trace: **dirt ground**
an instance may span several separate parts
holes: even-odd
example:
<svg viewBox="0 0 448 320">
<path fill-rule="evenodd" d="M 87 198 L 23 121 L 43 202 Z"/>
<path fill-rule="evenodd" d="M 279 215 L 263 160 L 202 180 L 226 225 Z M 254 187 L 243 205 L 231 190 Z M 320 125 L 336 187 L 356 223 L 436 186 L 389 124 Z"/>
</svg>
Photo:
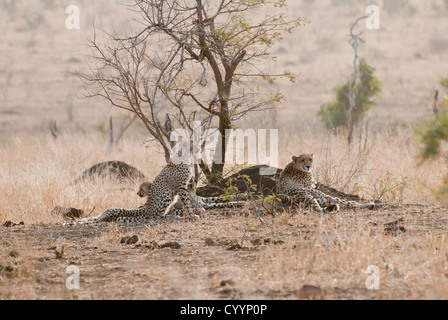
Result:
<svg viewBox="0 0 448 320">
<path fill-rule="evenodd" d="M 71 184 L 87 169 L 100 162 L 120 160 L 139 168 L 150 179 L 154 179 L 163 166 L 163 156 L 152 151 L 145 142 L 149 138 L 146 129 L 138 122 L 127 132 L 118 148 L 109 152 L 109 118 L 113 118 L 116 130 L 127 124 L 131 115 L 114 109 L 103 99 L 81 99 L 85 88 L 74 72 L 84 70 L 91 51 L 86 44 L 93 35 L 93 26 L 109 32 L 129 30 L 132 13 L 119 0 L 76 1 L 81 10 L 81 30 L 69 30 L 65 27 L 66 9 L 73 1 L 0 0 L 0 209 L 0 299 L 313 299 L 448 299 L 448 211 L 435 196 L 446 174 L 446 161 L 441 159 L 417 167 L 416 159 L 421 147 L 412 128 L 432 115 L 434 90 L 439 88 L 440 77 L 448 77 L 447 2 L 442 0 L 290 1 L 288 15 L 306 17 L 311 22 L 288 36 L 272 50 L 278 63 L 267 62 L 266 70 L 289 70 L 301 75 L 299 82 L 277 81 L 276 86 L 288 99 L 275 110 L 252 115 L 236 124 L 243 128 L 279 128 L 280 151 L 279 167 L 284 168 L 294 154 L 315 153 L 317 181 L 366 198 L 392 204 L 373 211 L 344 211 L 323 216 L 307 212 L 285 212 L 274 218 L 267 216 L 260 217 L 248 209 L 211 211 L 199 221 L 184 220 L 175 222 L 159 221 L 140 226 L 115 224 L 63 227 L 61 218 L 50 214 L 55 206 L 71 206 L 98 213 L 112 207 L 135 208 L 142 204 L 136 195 L 136 185 L 123 187 L 100 181 L 84 185 Z M 369 114 L 368 157 L 359 159 L 348 151 L 345 137 L 328 134 L 316 116 L 322 105 L 335 99 L 335 88 L 346 82 L 351 73 L 353 54 L 348 35 L 350 26 L 356 18 L 363 15 L 367 4 L 379 4 L 381 11 L 381 30 L 363 30 L 360 56 L 365 57 L 383 84 L 383 90 Z M 52 139 L 50 124 L 57 124 L 59 137 Z M 302 289 L 307 285 L 316 287 L 312 291 Z M 121 243 L 126 236 L 131 243 Z M 395 9 L 388 4 L 400 4 Z"/>
<path fill-rule="evenodd" d="M 417 206 L 383 207 L 373 211 L 343 211 L 338 214 L 320 216 L 313 213 L 299 212 L 287 212 L 275 218 L 268 216 L 261 219 L 244 211 L 226 210 L 210 211 L 199 221 L 158 222 L 142 225 L 109 224 L 93 226 L 32 225 L 1 227 L 0 299 L 286 299 L 315 298 L 302 295 L 300 289 L 306 285 L 312 285 L 324 290 L 319 299 L 448 299 L 448 239 L 446 235 L 448 222 L 445 208 Z M 366 289 L 369 274 L 364 272 L 371 265 L 378 266 L 380 283 L 378 291 Z M 67 283 L 73 274 L 69 266 L 79 267 L 79 290 L 68 290 Z M 135 236 L 133 244 L 121 243 L 123 238 Z M 340 266 L 331 266 L 336 256 Z M 420 283 L 417 288 L 413 283 L 417 277 Z"/>
</svg>

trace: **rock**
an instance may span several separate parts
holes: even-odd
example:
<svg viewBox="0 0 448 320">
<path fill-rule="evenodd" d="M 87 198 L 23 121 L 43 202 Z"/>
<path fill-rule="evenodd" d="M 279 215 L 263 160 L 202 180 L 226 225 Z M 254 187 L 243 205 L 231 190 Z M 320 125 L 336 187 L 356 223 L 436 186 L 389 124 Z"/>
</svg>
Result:
<svg viewBox="0 0 448 320">
<path fill-rule="evenodd" d="M 82 174 L 74 183 L 82 182 L 88 179 L 103 178 L 108 177 L 115 178 L 119 181 L 127 181 L 131 179 L 140 180 L 145 179 L 145 175 L 140 171 L 134 167 L 126 163 L 119 161 L 110 161 L 97 164 L 93 166 L 84 172 Z"/>
<path fill-rule="evenodd" d="M 220 286 L 222 287 L 227 286 L 234 286 L 235 284 L 236 283 L 232 280 L 231 279 L 227 280 L 224 280 L 220 282 Z"/>
<path fill-rule="evenodd" d="M 399 224 L 404 222 L 404 219 L 402 218 L 393 222 L 384 224 L 384 229 L 385 235 L 397 236 L 401 233 L 406 233 L 406 229 L 402 226 L 399 225 Z"/>
<path fill-rule="evenodd" d="M 239 193 L 249 193 L 253 191 L 248 188 L 247 180 L 243 176 L 248 176 L 257 188 L 256 195 L 261 195 L 266 196 L 271 195 L 275 191 L 277 182 L 283 169 L 260 165 L 259 166 L 255 166 L 244 169 L 215 185 L 209 185 L 197 189 L 197 195 L 205 197 L 213 197 L 222 195 L 224 190 L 228 187 L 227 183 L 231 180 L 233 186 L 237 187 Z M 351 201 L 364 201 L 359 196 L 345 193 L 323 184 L 318 183 L 317 189 L 329 195 Z M 268 169 L 275 174 L 270 175 L 260 175 L 260 169 Z"/>
<path fill-rule="evenodd" d="M 6 273 L 10 273 L 14 272 L 15 268 L 15 267 L 9 265 L 5 266 L 0 265 L 0 280 L 1 278 L 1 274 L 4 270 Z"/>
<path fill-rule="evenodd" d="M 18 224 L 11 221 L 6 221 L 3 225 L 3 227 L 10 228 L 10 227 L 19 226 L 23 226 L 26 224 L 23 222 L 18 223 Z"/>
<path fill-rule="evenodd" d="M 238 243 L 234 244 L 233 244 L 229 246 L 226 250 L 229 251 L 234 251 L 243 250 L 247 249 L 243 247 Z"/>
<path fill-rule="evenodd" d="M 325 295 L 325 291 L 319 287 L 314 286 L 310 285 L 305 285 L 298 291 L 298 295 L 300 299 L 305 300 L 314 300 L 323 299 Z"/>
<path fill-rule="evenodd" d="M 232 179 L 232 185 L 237 187 L 239 193 L 244 193 L 251 192 L 250 188 L 248 188 L 248 183 L 244 176 L 248 176 L 251 180 L 257 187 L 256 193 L 259 195 L 269 195 L 275 190 L 276 182 L 280 174 L 281 170 L 276 168 L 272 168 L 272 171 L 277 173 L 270 175 L 260 175 L 260 169 L 266 169 L 271 167 L 265 166 L 255 166 L 244 169 L 215 185 L 210 185 L 203 187 L 197 189 L 197 194 L 204 197 L 211 197 L 223 195 L 223 190 L 228 187 L 227 182 Z"/>
<path fill-rule="evenodd" d="M 10 249 L 9 256 L 12 257 L 16 258 L 20 257 L 20 256 L 19 252 L 13 249 L 11 251 Z"/>
<path fill-rule="evenodd" d="M 163 248 L 180 249 L 181 247 L 181 245 L 177 242 L 168 242 L 159 246 L 161 247 L 159 248 Z"/>
<path fill-rule="evenodd" d="M 235 282 L 233 280 L 229 279 L 230 280 L 225 280 L 221 281 L 218 288 L 217 287 L 217 292 L 221 294 L 228 294 L 232 293 L 236 291 L 234 287 L 235 286 Z"/>
<path fill-rule="evenodd" d="M 121 244 L 131 245 L 135 244 L 139 241 L 139 237 L 136 235 L 130 237 L 129 236 L 123 237 L 120 241 Z"/>
<path fill-rule="evenodd" d="M 47 256 L 42 256 L 38 258 L 38 261 L 42 262 L 47 261 L 48 261 L 51 259 Z"/>
</svg>

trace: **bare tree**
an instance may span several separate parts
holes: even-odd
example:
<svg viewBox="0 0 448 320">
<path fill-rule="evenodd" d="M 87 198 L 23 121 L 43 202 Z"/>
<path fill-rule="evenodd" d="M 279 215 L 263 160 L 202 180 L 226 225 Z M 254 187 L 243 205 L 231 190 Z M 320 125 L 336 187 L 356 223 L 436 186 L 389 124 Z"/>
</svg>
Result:
<svg viewBox="0 0 448 320">
<path fill-rule="evenodd" d="M 264 60 L 272 58 L 270 50 L 285 34 L 307 22 L 300 18 L 289 19 L 285 16 L 286 0 L 136 0 L 130 9 L 137 14 L 136 24 L 140 30 L 127 36 L 105 33 L 106 39 L 102 44 L 98 39 L 97 32 L 90 44 L 94 61 L 89 71 L 79 75 L 89 85 L 87 96 L 100 96 L 108 100 L 113 106 L 132 112 L 143 122 L 151 136 L 159 143 L 168 159 L 170 152 L 170 135 L 163 120 L 168 114 L 174 126 L 193 132 L 195 121 L 200 122 L 202 128 L 216 128 L 220 134 L 219 141 L 214 141 L 217 153 L 221 155 L 221 161 L 214 160 L 210 167 L 202 161 L 201 168 L 209 178 L 221 175 L 224 167 L 227 137 L 226 130 L 231 129 L 234 122 L 251 112 L 269 109 L 284 98 L 279 92 L 260 88 L 255 81 L 266 81 L 271 84 L 279 77 L 285 77 L 295 82 L 296 76 L 288 71 L 272 74 L 264 71 L 262 67 Z"/>
<path fill-rule="evenodd" d="M 359 22 L 368 18 L 368 16 L 362 16 L 364 17 L 357 18 L 351 27 L 350 32 L 351 37 L 350 42 L 351 45 L 354 50 L 353 71 L 352 75 L 349 81 L 349 94 L 350 112 L 348 144 L 351 146 L 354 140 L 354 129 L 357 117 L 358 107 L 356 103 L 355 86 L 357 81 L 360 77 L 358 70 L 358 65 L 359 61 L 358 52 L 359 42 L 363 42 L 363 40 L 359 38 L 362 34 L 362 32 L 355 35 L 354 30 L 356 26 Z"/>
</svg>

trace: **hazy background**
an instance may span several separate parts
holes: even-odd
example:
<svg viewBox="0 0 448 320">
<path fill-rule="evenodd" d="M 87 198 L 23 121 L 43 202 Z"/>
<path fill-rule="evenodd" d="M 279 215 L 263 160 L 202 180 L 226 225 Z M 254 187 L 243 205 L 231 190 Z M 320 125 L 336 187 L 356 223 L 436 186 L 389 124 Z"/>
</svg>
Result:
<svg viewBox="0 0 448 320">
<path fill-rule="evenodd" d="M 383 93 L 377 100 L 377 106 L 368 114 L 374 130 L 394 130 L 398 127 L 404 127 L 431 114 L 432 97 L 441 76 L 448 77 L 448 1 L 440 0 L 415 1 L 391 0 L 384 1 L 346 0 L 289 0 L 289 16 L 307 17 L 311 23 L 289 35 L 272 51 L 278 58 L 277 64 L 271 63 L 270 68 L 285 69 L 302 74 L 298 83 L 292 84 L 286 81 L 276 83 L 288 99 L 274 112 L 254 115 L 240 123 L 243 128 L 252 125 L 281 128 L 280 134 L 288 134 L 307 129 L 314 131 L 324 131 L 316 115 L 321 105 L 334 99 L 334 90 L 349 78 L 354 53 L 348 42 L 349 29 L 355 18 L 363 15 L 368 4 L 377 4 L 381 10 L 381 30 L 367 30 L 362 22 L 364 44 L 360 45 L 360 56 L 367 58 L 368 63 L 376 69 L 376 74 L 383 84 Z M 129 27 L 129 19 L 135 16 L 123 4 L 131 1 L 95 0 L 91 1 L 23 0 L 0 0 L 0 141 L 26 133 L 50 135 L 49 124 L 55 119 L 61 132 L 103 132 L 107 136 L 109 116 L 113 116 L 118 130 L 131 115 L 115 110 L 106 101 L 99 99 L 82 99 L 82 82 L 71 73 L 84 67 L 90 51 L 86 44 L 93 34 L 93 25 L 107 31 L 126 31 Z M 81 30 L 68 30 L 65 25 L 68 14 L 64 11 L 71 3 L 81 8 Z M 137 123 L 129 134 L 143 135 L 145 131 Z"/>
</svg>

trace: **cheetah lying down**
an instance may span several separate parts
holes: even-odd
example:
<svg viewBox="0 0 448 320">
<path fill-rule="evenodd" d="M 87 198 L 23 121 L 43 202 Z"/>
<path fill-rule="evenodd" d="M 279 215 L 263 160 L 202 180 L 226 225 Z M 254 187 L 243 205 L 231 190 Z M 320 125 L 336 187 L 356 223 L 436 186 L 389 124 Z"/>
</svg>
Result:
<svg viewBox="0 0 448 320">
<path fill-rule="evenodd" d="M 101 222 L 131 222 L 138 223 L 150 219 L 170 216 L 179 217 L 186 211 L 189 217 L 197 217 L 196 213 L 207 208 L 232 208 L 245 206 L 247 199 L 240 198 L 236 201 L 225 202 L 221 197 L 206 198 L 198 196 L 187 189 L 192 176 L 191 166 L 188 162 L 176 163 L 170 162 L 155 179 L 153 183 L 143 183 L 137 194 L 141 197 L 148 197 L 146 204 L 140 208 L 132 210 L 120 209 L 109 209 L 99 216 L 94 218 L 81 220 L 80 223 Z M 311 206 L 314 211 L 321 212 L 334 210 L 339 211 L 341 204 L 350 208 L 374 209 L 376 205 L 372 202 L 362 204 L 355 201 L 349 201 L 328 195 L 316 189 L 317 184 L 312 175 L 313 155 L 302 155 L 298 157 L 293 157 L 293 161 L 289 164 L 281 174 L 276 187 L 277 195 L 284 203 L 304 204 Z"/>
<path fill-rule="evenodd" d="M 138 195 L 142 197 L 148 196 L 147 201 L 144 206 L 137 209 L 130 210 L 122 209 L 109 209 L 99 216 L 94 218 L 81 220 L 79 223 L 84 224 L 95 222 L 124 222 L 139 223 L 151 219 L 169 216 L 179 217 L 186 211 L 189 217 L 199 217 L 195 214 L 206 208 L 229 208 L 242 207 L 246 204 L 245 200 L 225 202 L 220 197 L 210 198 L 200 197 L 188 190 L 188 185 L 192 177 L 191 165 L 187 161 L 179 163 L 170 162 L 155 179 L 153 183 L 144 183 L 140 188 Z"/>
<path fill-rule="evenodd" d="M 210 209 L 223 208 L 235 208 L 244 207 L 247 203 L 248 196 L 245 194 L 238 194 L 234 196 L 234 200 L 231 201 L 225 200 L 223 196 L 219 197 L 204 197 L 196 195 L 193 191 L 189 191 L 193 201 L 193 207 L 196 208 Z M 139 190 L 137 194 L 140 198 L 148 197 L 149 193 L 152 183 L 148 182 L 145 182 L 140 185 Z M 181 209 L 183 204 L 179 201 L 177 201 L 174 207 L 177 209 Z"/>
<path fill-rule="evenodd" d="M 305 154 L 298 157 L 293 157 L 292 162 L 288 164 L 284 171 L 281 173 L 276 189 L 278 197 L 284 202 L 288 203 L 288 202 L 296 204 L 303 203 L 311 206 L 313 210 L 317 212 L 332 211 L 339 211 L 340 204 L 350 208 L 374 209 L 376 205 L 372 202 L 362 204 L 355 201 L 349 201 L 328 195 L 316 189 L 317 184 L 312 175 L 312 169 L 314 157 L 313 155 Z"/>
</svg>

